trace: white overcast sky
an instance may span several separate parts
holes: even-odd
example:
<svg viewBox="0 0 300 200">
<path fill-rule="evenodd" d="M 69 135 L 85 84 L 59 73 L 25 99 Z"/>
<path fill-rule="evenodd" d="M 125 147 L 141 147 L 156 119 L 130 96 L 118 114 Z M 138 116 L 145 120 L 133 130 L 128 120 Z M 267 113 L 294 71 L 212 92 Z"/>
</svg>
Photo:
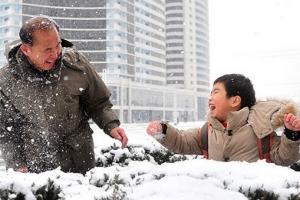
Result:
<svg viewBox="0 0 300 200">
<path fill-rule="evenodd" d="M 241 73 L 250 78 L 254 85 L 256 92 L 258 98 L 270 97 L 291 98 L 300 103 L 300 0 L 209 0 L 210 54 L 211 82 L 221 75 L 231 73 Z"/>
</svg>

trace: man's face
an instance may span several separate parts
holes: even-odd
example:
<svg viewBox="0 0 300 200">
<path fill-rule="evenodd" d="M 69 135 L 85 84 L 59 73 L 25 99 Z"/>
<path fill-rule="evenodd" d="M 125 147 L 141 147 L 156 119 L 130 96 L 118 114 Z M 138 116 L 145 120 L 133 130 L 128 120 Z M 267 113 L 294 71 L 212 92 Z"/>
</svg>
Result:
<svg viewBox="0 0 300 200">
<path fill-rule="evenodd" d="M 231 97 L 229 98 L 226 96 L 227 94 L 223 83 L 218 83 L 214 84 L 212 89 L 210 99 L 209 97 L 208 105 L 210 112 L 211 116 L 215 117 L 215 118 L 221 122 L 227 122 L 227 117 L 229 112 L 232 111 L 236 110 L 236 108 L 234 106 L 234 97 Z"/>
<path fill-rule="evenodd" d="M 60 55 L 62 50 L 60 36 L 59 38 L 59 34 L 55 28 L 51 29 L 53 30 L 49 30 L 35 31 L 33 35 L 33 46 L 31 46 L 26 44 L 22 44 L 21 49 L 23 53 L 27 56 L 31 64 L 35 67 L 40 70 L 49 70 L 53 68 L 57 59 L 58 59 Z"/>
</svg>

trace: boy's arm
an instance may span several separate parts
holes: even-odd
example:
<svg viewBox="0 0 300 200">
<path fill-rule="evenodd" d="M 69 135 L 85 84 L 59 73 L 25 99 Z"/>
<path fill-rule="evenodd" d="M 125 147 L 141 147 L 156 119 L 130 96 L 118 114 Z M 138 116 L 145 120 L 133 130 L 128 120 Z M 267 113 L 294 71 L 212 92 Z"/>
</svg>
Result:
<svg viewBox="0 0 300 200">
<path fill-rule="evenodd" d="M 288 139 L 285 133 L 283 133 L 282 136 L 274 136 L 273 139 L 273 143 L 272 148 L 270 152 L 270 155 L 272 162 L 278 165 L 284 166 L 288 166 L 293 164 L 299 160 L 300 160 L 300 156 L 299 151 L 300 140 L 296 141 L 295 141 Z"/>
<path fill-rule="evenodd" d="M 284 132 L 281 137 L 278 137 L 274 138 L 274 141 L 273 146 L 270 153 L 271 155 L 271 159 L 274 163 L 285 166 L 288 166 L 296 162 L 300 159 L 299 149 L 300 141 L 300 122 L 299 118 L 292 114 L 285 114 L 284 117 L 284 123 L 285 127 Z"/>
<path fill-rule="evenodd" d="M 165 147 L 169 150 L 175 153 L 191 155 L 194 154 L 202 155 L 202 152 L 199 146 L 198 133 L 199 128 L 190 129 L 186 130 L 179 130 L 171 125 L 165 122 L 153 121 L 148 125 L 147 130 L 146 130 L 149 135 L 153 136 Z"/>
</svg>

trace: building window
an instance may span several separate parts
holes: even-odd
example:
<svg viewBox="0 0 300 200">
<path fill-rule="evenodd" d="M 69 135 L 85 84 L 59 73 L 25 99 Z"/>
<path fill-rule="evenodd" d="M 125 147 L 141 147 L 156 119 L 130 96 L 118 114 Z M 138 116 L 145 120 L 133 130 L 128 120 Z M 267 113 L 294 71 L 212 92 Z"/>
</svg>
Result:
<svg viewBox="0 0 300 200">
<path fill-rule="evenodd" d="M 5 10 L 8 10 L 9 8 L 9 6 L 5 7 Z"/>
<path fill-rule="evenodd" d="M 10 18 L 4 18 L 4 20 L 6 23 L 9 19 Z"/>
</svg>

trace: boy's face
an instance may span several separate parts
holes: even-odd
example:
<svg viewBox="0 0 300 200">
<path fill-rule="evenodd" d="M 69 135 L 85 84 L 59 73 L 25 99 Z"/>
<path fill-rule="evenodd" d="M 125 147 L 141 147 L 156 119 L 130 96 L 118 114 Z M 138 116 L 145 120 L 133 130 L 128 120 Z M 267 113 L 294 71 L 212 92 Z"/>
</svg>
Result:
<svg viewBox="0 0 300 200">
<path fill-rule="evenodd" d="M 211 115 L 221 122 L 227 122 L 227 117 L 229 112 L 231 111 L 235 111 L 239 110 L 240 106 L 240 100 L 241 100 L 239 96 L 231 97 L 229 98 L 226 96 L 227 94 L 223 83 L 218 83 L 214 84 L 212 89 L 210 99 L 209 97 L 208 105 L 210 112 Z"/>
</svg>

